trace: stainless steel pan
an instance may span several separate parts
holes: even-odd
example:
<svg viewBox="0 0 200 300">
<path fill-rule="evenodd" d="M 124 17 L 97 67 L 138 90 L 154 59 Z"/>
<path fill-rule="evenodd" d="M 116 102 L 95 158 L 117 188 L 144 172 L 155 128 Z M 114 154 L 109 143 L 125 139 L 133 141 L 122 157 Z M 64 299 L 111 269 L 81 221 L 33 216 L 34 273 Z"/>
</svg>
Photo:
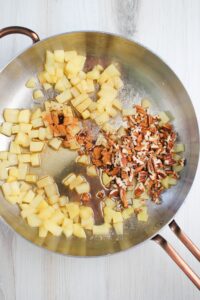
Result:
<svg viewBox="0 0 200 300">
<path fill-rule="evenodd" d="M 90 64 L 116 62 L 120 65 L 125 83 L 125 89 L 122 96 L 126 99 L 126 103 L 132 103 L 134 97 L 147 95 L 153 102 L 154 106 L 160 110 L 167 110 L 172 112 L 175 118 L 174 124 L 182 142 L 186 145 L 185 155 L 187 163 L 177 186 L 164 193 L 162 205 L 149 204 L 149 219 L 147 223 L 141 224 L 134 217 L 125 224 L 125 232 L 122 238 L 114 236 L 108 239 L 89 238 L 85 240 L 74 238 L 67 240 L 62 236 L 58 238 L 48 235 L 46 239 L 38 238 L 37 231 L 31 228 L 22 220 L 16 207 L 11 206 L 0 194 L 0 215 L 13 229 L 28 240 L 49 250 L 67 255 L 82 256 L 97 256 L 114 253 L 130 248 L 150 238 L 162 247 L 193 282 L 200 289 L 200 279 L 162 236 L 158 232 L 166 223 L 198 260 L 200 260 L 200 252 L 197 248 L 182 231 L 173 219 L 174 216 L 184 201 L 192 185 L 197 167 L 199 154 L 199 134 L 196 116 L 190 99 L 185 89 L 173 71 L 158 57 L 143 46 L 119 36 L 97 32 L 76 32 L 60 34 L 41 41 L 36 33 L 26 28 L 18 27 L 10 27 L 0 30 L 0 37 L 13 33 L 20 33 L 31 37 L 34 44 L 13 60 L 0 73 L 1 112 L 6 107 L 28 107 L 32 106 L 31 92 L 24 85 L 27 80 L 38 72 L 41 68 L 46 50 L 64 49 L 69 50 L 76 49 L 79 53 L 87 55 Z M 77 168 L 73 162 L 74 153 L 67 150 L 59 151 L 59 156 L 49 150 L 44 156 L 40 174 L 53 174 L 59 184 L 61 178 L 68 170 Z M 5 148 L 8 142 L 6 138 L 1 137 L 0 147 Z"/>
</svg>

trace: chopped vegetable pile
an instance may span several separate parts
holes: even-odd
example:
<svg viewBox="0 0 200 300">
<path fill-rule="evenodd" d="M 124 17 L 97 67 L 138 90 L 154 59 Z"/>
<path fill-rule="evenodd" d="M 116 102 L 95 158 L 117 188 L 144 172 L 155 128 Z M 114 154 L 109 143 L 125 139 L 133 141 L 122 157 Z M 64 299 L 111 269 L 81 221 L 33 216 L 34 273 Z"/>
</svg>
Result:
<svg viewBox="0 0 200 300">
<path fill-rule="evenodd" d="M 1 186 L 5 199 L 12 204 L 18 204 L 21 211 L 22 218 L 26 220 L 30 226 L 39 228 L 39 237 L 45 238 L 48 233 L 59 236 L 63 233 L 68 238 L 73 235 L 79 238 L 86 238 L 89 230 L 95 235 L 110 235 L 112 227 L 118 235 L 123 234 L 123 221 L 135 215 L 139 221 L 148 222 L 147 200 L 151 199 L 155 204 L 161 203 L 161 193 L 165 190 L 176 184 L 180 176 L 179 172 L 184 168 L 184 159 L 177 153 L 184 152 L 184 145 L 176 143 L 177 135 L 166 112 L 161 112 L 156 115 L 150 114 L 151 102 L 147 99 L 142 99 L 140 104 L 135 104 L 130 108 L 123 108 L 122 104 L 118 98 L 118 92 L 123 86 L 120 72 L 115 65 L 111 64 L 105 68 L 98 64 L 87 70 L 83 67 L 87 64 L 85 56 L 78 55 L 76 51 L 55 50 L 54 53 L 47 51 L 44 70 L 38 74 L 40 88 L 38 88 L 36 79 L 32 78 L 27 81 L 26 87 L 33 89 L 33 99 L 42 105 L 33 109 L 16 109 L 8 108 L 4 110 L 4 121 L 0 128 L 0 132 L 9 137 L 13 137 L 8 151 L 0 151 L 0 174 Z M 96 191 L 95 199 L 99 202 L 104 224 L 96 225 L 93 208 L 94 195 L 92 197 L 90 183 L 81 174 L 69 173 L 61 182 L 66 188 L 66 194 L 61 196 L 53 176 L 46 176 L 39 178 L 29 167 L 40 167 L 41 163 L 40 153 L 45 150 L 47 145 L 57 152 L 62 147 L 77 151 L 76 163 L 85 166 L 87 176 L 99 178 L 102 184 L 102 189 Z M 121 114 L 123 126 L 116 128 L 110 124 L 110 120 Z M 98 127 L 98 138 L 88 126 L 84 126 L 85 120 Z M 68 189 L 76 192 L 79 196 L 79 202 L 74 202 L 68 195 Z"/>
</svg>

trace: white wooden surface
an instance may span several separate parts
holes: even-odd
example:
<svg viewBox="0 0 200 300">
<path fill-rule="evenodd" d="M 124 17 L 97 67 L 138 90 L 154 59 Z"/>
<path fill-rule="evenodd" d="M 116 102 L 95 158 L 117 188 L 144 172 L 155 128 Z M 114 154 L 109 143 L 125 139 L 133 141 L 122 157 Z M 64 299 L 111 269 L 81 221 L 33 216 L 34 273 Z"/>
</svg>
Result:
<svg viewBox="0 0 200 300">
<path fill-rule="evenodd" d="M 30 244 L 14 233 L 4 224 L 0 221 L 0 300 L 60 300 L 64 299 L 71 300 L 119 300 L 123 299 L 154 300 L 194 300 L 199 299 L 199 292 L 157 245 L 150 241 L 126 252 L 108 257 L 87 259 L 69 258 L 49 253 Z M 186 87 L 193 101 L 199 120 L 200 116 L 199 82 L 200 78 L 200 0 L 194 0 L 105 0 L 17 0 L 0 0 L 0 27 L 12 25 L 18 25 L 30 27 L 38 33 L 41 39 L 54 34 L 75 30 L 99 30 L 122 34 L 142 43 L 161 56 L 172 68 L 178 75 Z M 200 177 L 200 167 L 188 198 L 175 219 L 196 244 L 200 247 L 200 210 L 198 177 Z M 15 55 L 31 43 L 26 37 L 13 36 L 7 37 L 0 41 L 0 66 L 2 67 Z M 167 227 L 161 233 L 170 240 L 196 271 L 200 272 L 199 264 L 172 234 Z"/>
</svg>

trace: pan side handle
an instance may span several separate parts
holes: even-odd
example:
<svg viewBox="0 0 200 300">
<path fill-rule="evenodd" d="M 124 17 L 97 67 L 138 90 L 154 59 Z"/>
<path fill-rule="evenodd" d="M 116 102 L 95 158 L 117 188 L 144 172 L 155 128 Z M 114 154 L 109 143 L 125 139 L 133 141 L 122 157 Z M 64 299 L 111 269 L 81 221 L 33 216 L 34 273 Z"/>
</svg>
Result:
<svg viewBox="0 0 200 300">
<path fill-rule="evenodd" d="M 200 278 L 190 267 L 178 253 L 167 240 L 163 238 L 160 234 L 157 234 L 156 236 L 151 239 L 160 245 L 163 249 L 179 267 L 193 283 L 200 291 Z M 175 221 L 174 219 L 169 225 L 170 228 L 183 243 L 188 249 L 197 259 L 199 262 L 200 260 L 200 250 L 198 249 L 181 229 Z"/>
<path fill-rule="evenodd" d="M 18 26 L 9 26 L 11 27 L 7 27 L 0 29 L 0 38 L 1 38 L 7 35 L 14 34 L 22 34 L 27 36 L 31 38 L 33 42 L 34 43 L 38 42 L 40 39 L 38 35 L 33 31 L 27 28 Z"/>
</svg>

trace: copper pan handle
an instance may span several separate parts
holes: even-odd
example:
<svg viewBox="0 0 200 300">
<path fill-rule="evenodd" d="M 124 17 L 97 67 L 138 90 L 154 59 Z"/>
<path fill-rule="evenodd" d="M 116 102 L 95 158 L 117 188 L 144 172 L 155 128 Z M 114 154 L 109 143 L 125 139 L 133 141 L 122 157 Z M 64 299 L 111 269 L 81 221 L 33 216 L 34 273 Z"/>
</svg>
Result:
<svg viewBox="0 0 200 300">
<path fill-rule="evenodd" d="M 189 266 L 177 252 L 167 240 L 163 238 L 160 234 L 157 234 L 156 236 L 152 238 L 152 240 L 159 244 L 164 250 L 180 268 L 193 283 L 200 291 L 200 278 Z M 182 242 L 194 256 L 195 256 L 198 261 L 200 261 L 200 251 L 197 247 L 187 236 L 181 229 L 175 221 L 174 219 L 169 225 L 170 228 Z"/>
<path fill-rule="evenodd" d="M 33 42 L 34 43 L 38 42 L 40 39 L 38 35 L 33 31 L 27 28 L 18 26 L 9 26 L 11 27 L 7 27 L 0 29 L 0 38 L 1 38 L 7 35 L 12 34 L 22 34 L 27 36 L 31 38 Z"/>
</svg>

